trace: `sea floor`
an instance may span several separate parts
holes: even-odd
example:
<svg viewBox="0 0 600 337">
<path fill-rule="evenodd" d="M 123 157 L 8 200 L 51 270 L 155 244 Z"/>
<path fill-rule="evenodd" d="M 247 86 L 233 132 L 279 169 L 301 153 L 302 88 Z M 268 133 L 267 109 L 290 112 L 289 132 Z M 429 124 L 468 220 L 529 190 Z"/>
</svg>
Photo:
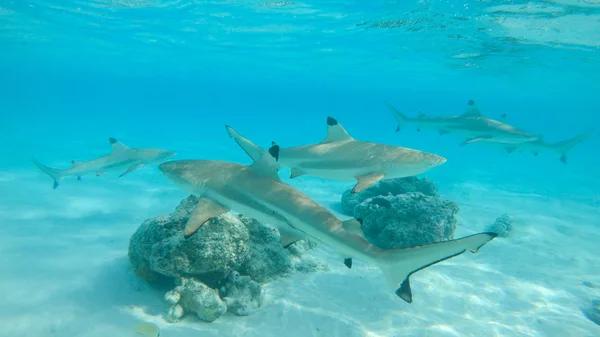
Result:
<svg viewBox="0 0 600 337">
<path fill-rule="evenodd" d="M 150 288 L 132 274 L 127 257 L 128 239 L 145 218 L 170 213 L 186 194 L 171 185 L 157 171 L 147 168 L 118 180 L 115 175 L 84 177 L 82 181 L 66 180 L 55 191 L 49 178 L 33 168 L 27 170 L 0 172 L 0 337 L 77 337 L 136 336 L 134 325 L 145 320 L 160 326 L 162 337 L 187 336 L 284 336 L 288 337 L 329 336 L 599 336 L 600 327 L 586 318 L 582 311 L 600 296 L 599 211 L 593 199 L 552 197 L 471 180 L 439 186 L 442 197 L 456 201 L 461 207 L 456 237 L 484 230 L 501 214 L 507 212 L 515 218 L 514 231 L 509 238 L 496 238 L 475 254 L 465 254 L 415 274 L 411 279 L 414 302 L 408 305 L 395 296 L 376 267 L 359 261 L 349 270 L 339 260 L 338 255 L 324 246 L 312 251 L 328 261 L 331 271 L 296 275 L 265 285 L 265 305 L 250 316 L 240 317 L 227 314 L 210 324 L 189 316 L 178 324 L 169 324 L 161 316 L 165 308 L 164 291 Z M 336 210 L 341 194 L 351 183 L 305 178 L 292 182 L 318 201 Z"/>
</svg>

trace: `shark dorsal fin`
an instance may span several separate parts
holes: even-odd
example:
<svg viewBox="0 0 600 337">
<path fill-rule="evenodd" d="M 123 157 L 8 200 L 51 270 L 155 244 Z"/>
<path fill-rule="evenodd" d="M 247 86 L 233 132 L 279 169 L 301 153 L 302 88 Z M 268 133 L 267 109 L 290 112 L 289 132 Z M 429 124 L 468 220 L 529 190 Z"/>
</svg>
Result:
<svg viewBox="0 0 600 337">
<path fill-rule="evenodd" d="M 267 177 L 280 181 L 278 174 L 278 163 L 280 147 L 277 145 L 272 145 L 267 152 L 263 151 L 262 155 L 257 159 L 249 166 L 258 174 Z"/>
<path fill-rule="evenodd" d="M 327 135 L 321 143 L 327 143 L 351 140 L 353 139 L 347 132 L 339 122 L 335 119 L 331 117 L 327 117 Z"/>
<path fill-rule="evenodd" d="M 427 116 L 422 112 L 418 112 L 418 118 L 423 118 Z"/>
<path fill-rule="evenodd" d="M 479 117 L 483 116 L 480 111 L 479 109 L 473 100 L 469 100 L 468 102 L 468 106 L 466 110 L 461 116 L 462 117 Z"/>
<path fill-rule="evenodd" d="M 253 161 L 257 161 L 263 154 L 264 150 L 259 147 L 255 144 L 242 136 L 230 126 L 226 125 L 227 131 L 230 137 L 234 139 L 239 146 L 251 157 Z"/>
<path fill-rule="evenodd" d="M 250 166 L 265 166 L 262 164 L 256 164 L 257 162 L 268 161 L 276 167 L 276 171 L 280 169 L 278 161 L 279 157 L 279 151 L 280 147 L 274 142 L 272 142 L 272 145 L 267 152 L 263 149 L 241 135 L 230 126 L 226 126 L 227 131 L 230 137 L 234 139 L 239 146 L 251 157 L 254 163 Z M 276 173 L 275 172 L 275 176 L 279 179 Z M 267 156 L 264 159 L 263 156 Z"/>
<path fill-rule="evenodd" d="M 119 141 L 115 138 L 112 137 L 108 139 L 112 147 L 112 152 L 116 152 L 125 151 L 129 149 L 129 147 L 128 147 Z"/>
</svg>

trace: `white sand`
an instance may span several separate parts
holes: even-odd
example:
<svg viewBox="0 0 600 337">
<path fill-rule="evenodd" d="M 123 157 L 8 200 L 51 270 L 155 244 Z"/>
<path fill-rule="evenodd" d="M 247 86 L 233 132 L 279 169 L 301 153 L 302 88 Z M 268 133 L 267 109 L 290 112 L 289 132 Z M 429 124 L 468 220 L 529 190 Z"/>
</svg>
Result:
<svg viewBox="0 0 600 337">
<path fill-rule="evenodd" d="M 50 178 L 33 169 L 0 173 L 0 337 L 78 337 L 136 336 L 133 325 L 141 321 L 154 322 L 162 328 L 161 336 L 345 336 L 599 336 L 600 328 L 585 317 L 580 310 L 600 295 L 598 207 L 581 201 L 568 202 L 531 193 L 524 195 L 475 183 L 444 186 L 441 190 L 444 197 L 458 202 L 461 208 L 457 237 L 483 230 L 503 212 L 511 213 L 517 221 L 512 237 L 494 240 L 475 254 L 466 254 L 420 272 L 412 277 L 414 303 L 409 305 L 395 296 L 375 267 L 356 260 L 352 269 L 347 269 L 337 255 L 323 246 L 317 251 L 328 259 L 331 271 L 306 275 L 300 274 L 267 285 L 265 305 L 249 317 L 225 315 L 213 323 L 204 323 L 191 316 L 176 325 L 163 321 L 163 292 L 151 289 L 132 275 L 126 255 L 129 237 L 144 219 L 171 212 L 185 194 L 173 187 L 155 171 L 146 168 L 120 181 L 112 175 L 64 181 L 57 190 L 52 190 Z M 335 207 L 343 190 L 351 184 L 302 177 L 293 182 L 319 201 Z M 585 280 L 598 289 L 583 285 Z"/>
</svg>

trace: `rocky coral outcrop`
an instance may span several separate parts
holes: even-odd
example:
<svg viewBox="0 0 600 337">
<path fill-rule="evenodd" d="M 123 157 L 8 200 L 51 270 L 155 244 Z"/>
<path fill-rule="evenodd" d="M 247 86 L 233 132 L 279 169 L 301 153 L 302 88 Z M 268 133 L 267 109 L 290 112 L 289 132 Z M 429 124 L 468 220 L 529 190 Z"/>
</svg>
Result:
<svg viewBox="0 0 600 337">
<path fill-rule="evenodd" d="M 249 231 L 237 217 L 228 213 L 211 219 L 200 228 L 197 233 L 188 239 L 183 237 L 183 229 L 189 216 L 188 209 L 193 209 L 194 204 L 190 197 L 183 202 L 173 214 L 146 220 L 131 237 L 129 247 L 129 257 L 136 275 L 142 279 L 151 282 L 165 276 L 170 277 L 177 277 L 189 275 L 223 275 L 228 270 L 239 266 L 247 259 L 249 252 Z"/>
<path fill-rule="evenodd" d="M 503 214 L 496 219 L 494 223 L 487 230 L 491 232 L 497 233 L 499 237 L 507 238 L 511 233 L 513 229 L 513 221 L 512 217 L 507 214 Z"/>
<path fill-rule="evenodd" d="M 366 199 L 354 208 L 355 217 L 363 220 L 362 230 L 368 240 L 382 249 L 398 248 L 425 244 L 453 239 L 456 227 L 456 214 L 459 210 L 458 205 L 451 201 L 432 196 L 425 195 L 420 192 L 411 192 L 394 196 L 382 196 Z"/>
<path fill-rule="evenodd" d="M 351 190 L 348 190 L 343 193 L 341 201 L 341 208 L 343 213 L 350 216 L 354 216 L 354 210 L 357 205 L 369 198 L 378 197 L 376 196 L 400 195 L 411 192 L 419 192 L 427 196 L 439 197 L 439 192 L 433 183 L 426 178 L 408 177 L 404 178 L 381 180 L 373 186 L 358 193 L 351 193 Z"/>
<path fill-rule="evenodd" d="M 244 224 L 250 233 L 249 248 L 249 253 L 248 257 L 238 270 L 243 275 L 247 275 L 257 282 L 264 283 L 272 280 L 278 277 L 288 275 L 293 272 L 293 267 L 290 254 L 283 247 L 280 242 L 280 235 L 278 230 L 274 226 L 262 223 L 252 218 L 245 216 L 239 216 L 239 220 Z"/>
<path fill-rule="evenodd" d="M 227 311 L 240 316 L 246 316 L 261 306 L 263 302 L 264 296 L 261 285 L 253 280 L 248 276 L 242 276 L 234 270 L 228 277 L 224 286 L 220 288 L 220 294 L 227 307 Z"/>
<path fill-rule="evenodd" d="M 169 322 L 177 322 L 187 313 L 195 313 L 199 319 L 209 322 L 213 322 L 227 311 L 227 306 L 221 299 L 218 292 L 199 281 L 193 278 L 177 278 L 177 287 L 165 295 L 165 299 L 169 305 L 169 307 L 166 318 Z"/>
<path fill-rule="evenodd" d="M 237 315 L 247 315 L 262 304 L 262 292 L 261 283 L 269 282 L 279 277 L 289 275 L 295 271 L 308 272 L 327 269 L 327 264 L 302 254 L 307 250 L 314 247 L 314 243 L 304 240 L 299 241 L 285 248 L 281 245 L 279 231 L 273 226 L 262 223 L 246 216 L 227 213 L 209 220 L 190 238 L 184 238 L 183 231 L 189 217 L 199 199 L 194 196 L 190 196 L 181 202 L 174 212 L 167 216 L 160 216 L 144 221 L 130 239 L 128 255 L 135 274 L 142 279 L 151 282 L 176 280 L 178 286 L 164 296 L 169 306 L 166 316 L 169 321 L 176 322 L 187 313 L 194 312 L 200 319 L 211 322 L 215 320 L 227 310 Z"/>
</svg>

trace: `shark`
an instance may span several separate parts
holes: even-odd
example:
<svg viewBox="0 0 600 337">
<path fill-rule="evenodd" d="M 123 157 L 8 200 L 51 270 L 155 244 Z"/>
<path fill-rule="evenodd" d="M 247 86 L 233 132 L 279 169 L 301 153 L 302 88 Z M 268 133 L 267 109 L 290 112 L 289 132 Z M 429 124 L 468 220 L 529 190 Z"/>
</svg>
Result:
<svg viewBox="0 0 600 337">
<path fill-rule="evenodd" d="M 416 117 L 408 117 L 389 103 L 387 101 L 387 106 L 392 112 L 398 123 L 396 130 L 397 133 L 407 124 L 413 124 L 417 126 L 417 130 L 426 129 L 437 130 L 441 136 L 449 133 L 461 135 L 466 138 L 461 144 L 461 146 L 478 142 L 493 142 L 505 144 L 519 144 L 538 140 L 541 136 L 535 135 L 498 120 L 486 117 L 481 112 L 473 100 L 469 100 L 467 109 L 463 114 L 456 116 L 442 116 L 438 117 L 430 116 L 421 113 Z M 503 114 L 500 118 L 505 119 L 507 115 Z"/>
<path fill-rule="evenodd" d="M 138 169 L 147 165 L 160 163 L 177 154 L 176 152 L 168 150 L 149 148 L 130 148 L 115 138 L 112 137 L 108 139 L 111 146 L 111 153 L 85 162 L 71 161 L 72 166 L 67 169 L 57 169 L 46 166 L 33 159 L 34 164 L 53 179 L 53 189 L 56 189 L 63 178 L 69 176 L 76 176 L 79 181 L 83 175 L 91 174 L 102 175 L 105 171 L 125 170 L 119 177 L 126 175 Z"/>
<path fill-rule="evenodd" d="M 408 148 L 358 140 L 350 136 L 343 126 L 333 117 L 327 117 L 327 135 L 320 143 L 294 147 L 281 148 L 274 141 L 271 146 L 278 146 L 279 150 L 278 168 L 287 167 L 291 169 L 290 179 L 294 179 L 305 174 L 328 179 L 341 180 L 357 180 L 351 192 L 356 193 L 370 187 L 382 179 L 399 178 L 418 175 L 426 172 L 430 169 L 444 164 L 447 160 L 443 156 Z M 245 152 L 255 157 L 263 151 L 256 145 L 242 136 L 230 126 L 226 126 L 228 134 L 240 145 Z"/>
<path fill-rule="evenodd" d="M 591 129 L 586 132 L 565 140 L 552 143 L 545 141 L 544 137 L 541 137 L 533 141 L 516 144 L 505 145 L 504 147 L 507 153 L 511 153 L 515 151 L 531 151 L 536 157 L 542 150 L 548 150 L 559 158 L 562 163 L 567 164 L 567 152 L 586 139 L 596 130 Z"/>
<path fill-rule="evenodd" d="M 280 231 L 282 245 L 287 246 L 299 240 L 309 238 L 337 250 L 347 267 L 351 269 L 353 257 L 379 266 L 392 290 L 405 302 L 412 303 L 413 297 L 409 278 L 416 272 L 469 251 L 475 253 L 483 246 L 498 235 L 492 232 L 482 232 L 452 240 L 398 249 L 382 250 L 371 244 L 360 234 L 362 223 L 360 219 L 341 220 L 321 205 L 299 190 L 280 180 L 277 162 L 280 156 L 280 147 L 274 144 L 268 151 L 259 152 L 260 147 L 249 153 L 254 161 L 249 165 L 213 160 L 173 160 L 162 163 L 157 167 L 167 178 L 184 191 L 200 197 L 185 226 L 183 237 L 190 238 L 207 221 L 232 210 L 263 222 L 275 225 Z"/>
</svg>

